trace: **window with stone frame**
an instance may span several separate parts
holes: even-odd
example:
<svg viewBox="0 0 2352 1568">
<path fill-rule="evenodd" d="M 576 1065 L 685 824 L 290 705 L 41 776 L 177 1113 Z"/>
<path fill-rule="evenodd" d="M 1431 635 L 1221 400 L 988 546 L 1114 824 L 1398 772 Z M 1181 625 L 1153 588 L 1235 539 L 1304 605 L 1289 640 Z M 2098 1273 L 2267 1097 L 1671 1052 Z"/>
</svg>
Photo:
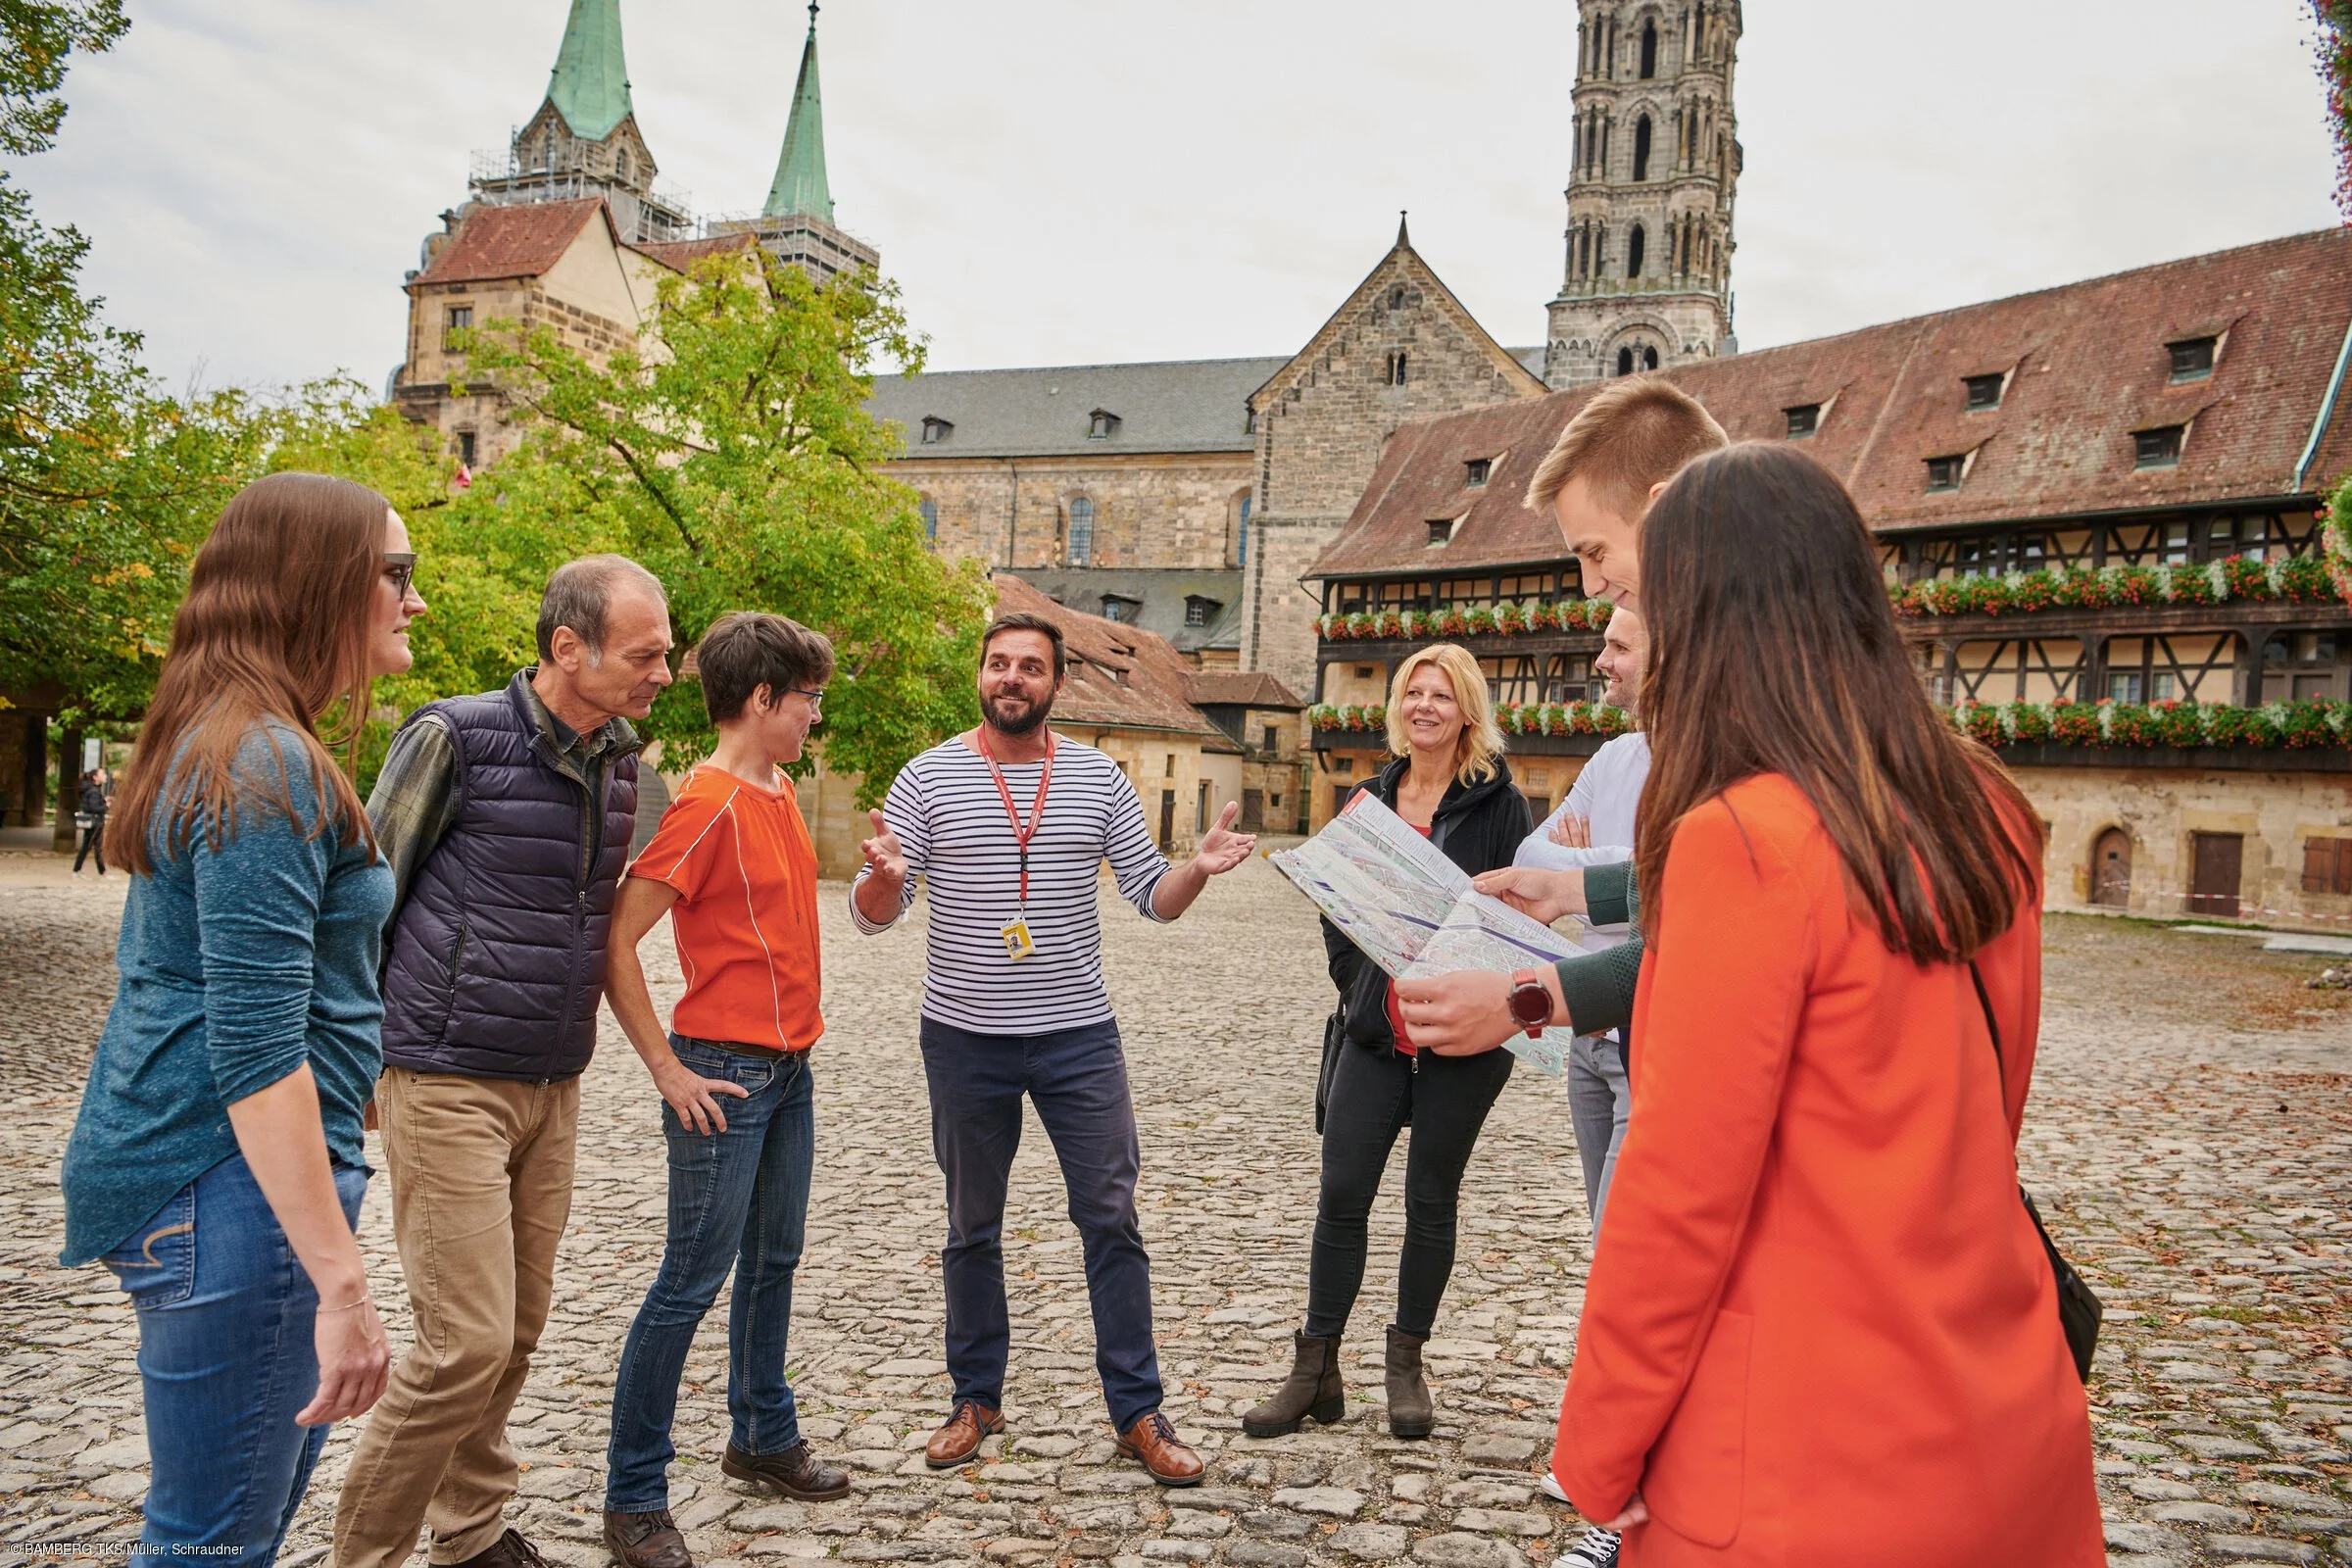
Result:
<svg viewBox="0 0 2352 1568">
<path fill-rule="evenodd" d="M 1632 176 L 1635 182 L 1645 182 L 1648 178 L 1653 136 L 1653 125 L 1649 116 L 1643 115 L 1637 120 L 1635 130 L 1634 158 Z"/>
<path fill-rule="evenodd" d="M 1656 75 L 1658 60 L 1658 35 L 1654 20 L 1644 22 L 1640 43 L 1639 76 L 1642 79 L 1651 79 Z"/>
<path fill-rule="evenodd" d="M 445 308 L 445 321 L 442 343 L 443 350 L 453 352 L 457 350 L 456 333 L 472 329 L 474 312 L 472 305 L 452 305 Z"/>
<path fill-rule="evenodd" d="M 938 506 L 936 501 L 928 496 L 922 496 L 918 503 L 918 511 L 924 529 L 926 541 L 936 541 L 938 528 Z"/>
<path fill-rule="evenodd" d="M 470 470 L 476 463 L 476 431 L 469 429 L 462 429 L 455 432 L 459 460 L 464 466 Z"/>
<path fill-rule="evenodd" d="M 1408 353 L 1403 350 L 1391 351 L 1387 356 L 1384 379 L 1384 384 L 1396 387 L 1407 385 L 1408 368 Z"/>
<path fill-rule="evenodd" d="M 1066 563 L 1074 567 L 1092 564 L 1095 505 L 1090 498 L 1080 496 L 1070 500 L 1067 510 Z"/>
<path fill-rule="evenodd" d="M 1646 229 L 1642 223 L 1635 223 L 1631 229 L 1628 237 L 1626 276 L 1630 279 L 1637 279 L 1642 276 L 1646 258 Z"/>
</svg>

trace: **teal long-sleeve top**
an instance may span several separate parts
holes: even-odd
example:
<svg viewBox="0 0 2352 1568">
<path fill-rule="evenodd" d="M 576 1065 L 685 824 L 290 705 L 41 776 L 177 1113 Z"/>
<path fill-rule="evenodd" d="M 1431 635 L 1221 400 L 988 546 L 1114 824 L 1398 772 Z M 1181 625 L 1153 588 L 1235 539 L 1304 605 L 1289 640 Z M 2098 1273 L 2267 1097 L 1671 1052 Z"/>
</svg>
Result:
<svg viewBox="0 0 2352 1568">
<path fill-rule="evenodd" d="M 275 781 L 283 767 L 292 815 L 270 798 L 275 788 L 241 790 L 233 832 L 215 848 L 201 819 L 189 844 L 173 853 L 151 825 L 152 873 L 131 881 L 118 944 L 119 988 L 93 1061 L 62 1170 L 67 1225 L 62 1263 L 85 1263 L 117 1249 L 184 1186 L 238 1152 L 225 1107 L 310 1065 L 318 1085 L 326 1149 L 337 1163 L 365 1165 L 362 1115 L 380 1068 L 381 1006 L 376 980 L 381 928 L 393 903 L 393 874 L 366 841 L 339 844 L 333 826 L 313 834 L 322 812 L 321 788 L 301 738 L 290 726 L 270 721 L 254 729 L 236 753 L 235 777 Z"/>
<path fill-rule="evenodd" d="M 1612 1029 L 1630 1030 L 1643 948 L 1640 923 L 1640 899 L 1632 861 L 1586 867 L 1585 894 L 1590 923 L 1600 925 L 1628 923 L 1633 927 L 1629 940 L 1613 948 L 1561 960 L 1555 966 L 1572 1029 L 1579 1035 L 1596 1035 Z"/>
</svg>

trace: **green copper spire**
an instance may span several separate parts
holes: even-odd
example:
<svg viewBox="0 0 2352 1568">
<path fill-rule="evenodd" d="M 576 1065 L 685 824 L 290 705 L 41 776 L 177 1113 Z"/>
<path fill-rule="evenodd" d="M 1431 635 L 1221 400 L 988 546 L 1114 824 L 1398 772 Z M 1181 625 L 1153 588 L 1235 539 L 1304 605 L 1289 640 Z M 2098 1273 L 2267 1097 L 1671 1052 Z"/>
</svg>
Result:
<svg viewBox="0 0 2352 1568">
<path fill-rule="evenodd" d="M 617 0 L 573 0 L 549 87 L 549 96 L 575 138 L 600 142 L 633 110 L 626 72 Z"/>
<path fill-rule="evenodd" d="M 781 155 L 761 215 L 771 218 L 795 216 L 814 217 L 830 224 L 835 215 L 826 174 L 815 27 L 817 4 L 812 0 L 808 7 L 810 21 Z"/>
</svg>

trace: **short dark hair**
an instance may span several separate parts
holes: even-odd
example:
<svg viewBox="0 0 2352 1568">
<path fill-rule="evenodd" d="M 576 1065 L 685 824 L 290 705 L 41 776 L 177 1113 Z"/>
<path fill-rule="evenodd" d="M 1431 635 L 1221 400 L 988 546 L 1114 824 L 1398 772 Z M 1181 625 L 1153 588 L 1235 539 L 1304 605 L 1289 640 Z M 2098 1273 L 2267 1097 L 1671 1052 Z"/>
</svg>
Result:
<svg viewBox="0 0 2352 1568">
<path fill-rule="evenodd" d="M 763 684 L 769 688 L 771 707 L 790 689 L 821 688 L 833 675 L 837 660 L 828 638 L 785 616 L 757 611 L 725 613 L 711 624 L 696 647 L 696 660 L 707 714 L 713 724 L 736 719 Z"/>
<path fill-rule="evenodd" d="M 553 662 L 553 636 L 558 627 L 570 627 L 592 653 L 601 656 L 611 596 L 615 582 L 626 580 L 643 587 L 666 608 L 666 592 L 654 574 L 626 557 L 609 554 L 580 558 L 557 567 L 547 580 L 536 627 L 537 646 L 542 662 Z"/>
<path fill-rule="evenodd" d="M 990 623 L 983 635 L 981 657 L 984 663 L 990 646 L 999 635 L 1019 631 L 1035 632 L 1046 637 L 1052 646 L 1054 678 L 1060 681 L 1065 671 L 1065 656 L 1063 635 L 1059 627 L 1052 620 L 1040 614 L 1026 612 L 1014 612 L 1001 614 Z"/>
</svg>

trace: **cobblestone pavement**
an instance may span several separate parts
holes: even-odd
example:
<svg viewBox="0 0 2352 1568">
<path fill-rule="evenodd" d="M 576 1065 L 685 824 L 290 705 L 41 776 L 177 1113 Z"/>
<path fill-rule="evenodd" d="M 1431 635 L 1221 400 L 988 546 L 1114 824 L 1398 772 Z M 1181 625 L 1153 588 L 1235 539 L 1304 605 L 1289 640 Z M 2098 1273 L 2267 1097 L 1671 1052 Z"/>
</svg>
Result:
<svg viewBox="0 0 2352 1568">
<path fill-rule="evenodd" d="M 1300 1312 L 1316 1166 L 1310 1088 L 1327 986 L 1308 907 L 1263 863 L 1249 864 L 1169 930 L 1109 906 L 1107 963 L 1133 1064 L 1169 1414 L 1210 1457 L 1208 1486 L 1165 1494 L 1112 1455 L 1094 1374 L 1080 1256 L 1046 1143 L 1032 1121 L 1016 1169 L 1006 1247 L 1016 1324 L 1005 1435 L 964 1471 L 934 1475 L 916 1451 L 944 1408 L 937 1249 L 945 1229 L 913 1033 L 920 937 L 856 938 L 836 889 L 825 896 L 830 1031 L 820 1049 L 818 1179 L 793 1339 L 808 1435 L 858 1473 L 854 1497 L 828 1506 L 782 1503 L 722 1479 L 724 1308 L 708 1322 L 687 1374 L 672 1502 L 701 1559 L 1216 1562 L 1258 1568 L 1406 1558 L 1436 1568 L 1518 1568 L 1556 1557 L 1578 1527 L 1533 1489 L 1573 1341 L 1589 1234 L 1559 1090 L 1523 1073 L 1496 1107 L 1465 1190 L 1461 1259 L 1430 1351 L 1442 1417 L 1432 1441 L 1393 1442 L 1381 1423 L 1378 1347 L 1400 1224 L 1396 1170 L 1376 1216 L 1375 1263 L 1346 1357 L 1351 1410 L 1343 1425 L 1263 1443 L 1240 1437 L 1237 1416 L 1275 1382 Z M 2109 1328 L 2093 1389 L 2112 1561 L 2133 1564 L 2352 1559 L 2352 1115 L 2347 998 L 2298 987 L 2323 960 L 2266 956 L 2242 940 L 2079 918 L 2052 922 L 2049 1017 L 2023 1160 L 2055 1230 L 2109 1299 Z M 122 887 L 41 874 L 0 883 L 0 1553 L 87 1551 L 133 1534 L 144 1478 L 133 1320 L 101 1269 L 58 1270 L 55 1166 L 111 988 L 110 950 Z M 594 1564 L 612 1361 L 661 1250 L 664 1176 L 656 1099 L 618 1034 L 610 1030 L 583 1101 L 581 1176 L 552 1327 L 514 1421 L 525 1472 L 517 1521 L 559 1560 Z M 291 1563 L 316 1561 L 353 1436 L 337 1430 L 287 1550 Z M 366 1206 L 365 1243 L 396 1344 L 407 1339 L 381 1182 Z M 675 993 L 665 932 L 647 949 Z"/>
</svg>

